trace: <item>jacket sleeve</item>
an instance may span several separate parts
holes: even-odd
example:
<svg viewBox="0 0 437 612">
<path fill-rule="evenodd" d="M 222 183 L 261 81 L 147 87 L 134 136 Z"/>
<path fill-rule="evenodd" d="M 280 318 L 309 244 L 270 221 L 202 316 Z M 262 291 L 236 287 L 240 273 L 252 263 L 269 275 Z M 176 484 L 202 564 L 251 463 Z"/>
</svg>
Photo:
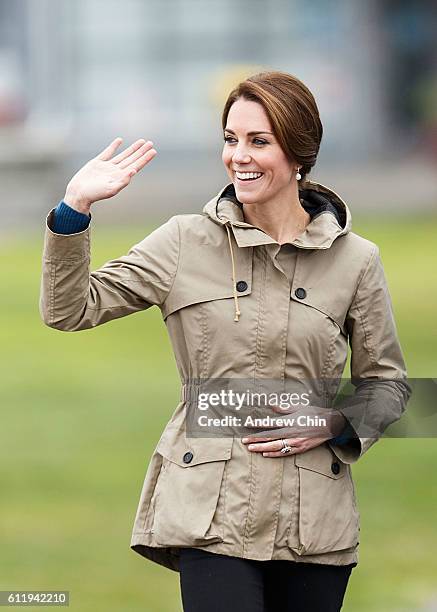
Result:
<svg viewBox="0 0 437 612">
<path fill-rule="evenodd" d="M 57 234 L 52 229 L 54 209 L 47 215 L 43 255 L 39 308 L 42 319 L 46 325 L 62 331 L 77 331 L 91 328 L 117 318 L 148 308 L 153 305 L 162 305 L 170 290 L 177 271 L 179 254 L 179 228 L 176 216 L 172 217 L 140 242 L 131 247 L 127 254 L 107 262 L 100 268 L 90 273 L 90 234 L 91 224 L 83 231 L 72 234 Z"/>
<path fill-rule="evenodd" d="M 346 323 L 351 351 L 351 382 L 355 389 L 355 394 L 338 407 L 347 420 L 350 431 L 354 431 L 356 435 L 343 445 L 329 444 L 334 452 L 341 461 L 351 464 L 358 460 L 379 438 L 386 428 L 402 416 L 411 393 L 411 388 L 407 381 L 407 372 L 397 334 L 392 305 L 378 248 L 375 244 L 368 262 L 363 272 L 346 318 Z"/>
</svg>

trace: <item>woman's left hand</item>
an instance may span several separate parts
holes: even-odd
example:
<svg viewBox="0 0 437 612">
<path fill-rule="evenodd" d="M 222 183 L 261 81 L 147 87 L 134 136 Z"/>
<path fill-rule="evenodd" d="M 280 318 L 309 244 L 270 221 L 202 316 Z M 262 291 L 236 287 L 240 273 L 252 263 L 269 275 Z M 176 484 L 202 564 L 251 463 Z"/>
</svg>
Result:
<svg viewBox="0 0 437 612">
<path fill-rule="evenodd" d="M 258 433 L 242 438 L 242 442 L 247 445 L 248 451 L 261 453 L 265 457 L 285 457 L 289 455 L 302 453 L 327 441 L 338 435 L 343 429 L 346 424 L 346 418 L 337 410 L 309 406 L 290 412 L 276 407 L 272 409 L 284 415 L 289 419 L 294 418 L 293 426 L 277 428 L 273 425 L 270 431 L 264 429 Z M 283 447 L 283 441 L 293 449 L 284 454 L 280 452 Z M 296 423 L 298 416 L 300 424 Z"/>
</svg>

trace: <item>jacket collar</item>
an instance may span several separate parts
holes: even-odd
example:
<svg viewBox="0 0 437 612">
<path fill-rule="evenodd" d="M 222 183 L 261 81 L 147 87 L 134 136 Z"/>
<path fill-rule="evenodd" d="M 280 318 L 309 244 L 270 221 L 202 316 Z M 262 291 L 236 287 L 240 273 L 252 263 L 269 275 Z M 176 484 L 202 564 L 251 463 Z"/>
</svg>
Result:
<svg viewBox="0 0 437 612">
<path fill-rule="evenodd" d="M 305 249 L 328 249 L 337 237 L 347 234 L 351 229 L 351 214 L 348 207 L 338 194 L 322 184 L 311 181 L 306 181 L 305 188 L 299 189 L 299 195 L 302 206 L 311 214 L 311 221 L 304 230 L 291 244 L 297 247 Z M 273 238 L 258 228 L 244 221 L 242 205 L 236 198 L 234 187 L 231 182 L 204 206 L 203 211 L 211 220 L 219 224 L 231 226 L 238 246 L 243 247 L 277 243 Z"/>
</svg>

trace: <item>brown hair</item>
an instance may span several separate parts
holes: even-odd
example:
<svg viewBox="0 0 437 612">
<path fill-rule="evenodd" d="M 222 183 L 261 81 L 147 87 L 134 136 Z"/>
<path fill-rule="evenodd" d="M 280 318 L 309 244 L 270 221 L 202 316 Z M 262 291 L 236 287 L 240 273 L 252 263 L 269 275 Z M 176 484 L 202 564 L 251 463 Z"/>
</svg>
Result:
<svg viewBox="0 0 437 612">
<path fill-rule="evenodd" d="M 273 132 L 289 161 L 295 161 L 300 165 L 301 183 L 305 182 L 306 176 L 315 165 L 323 133 L 323 129 L 318 110 L 314 97 L 308 88 L 296 77 L 287 73 L 279 71 L 265 71 L 256 74 L 239 83 L 230 93 L 224 107 L 222 118 L 222 126 L 224 131 L 229 111 L 233 103 L 240 97 L 250 101 L 255 101 L 262 105 L 271 123 Z"/>
</svg>

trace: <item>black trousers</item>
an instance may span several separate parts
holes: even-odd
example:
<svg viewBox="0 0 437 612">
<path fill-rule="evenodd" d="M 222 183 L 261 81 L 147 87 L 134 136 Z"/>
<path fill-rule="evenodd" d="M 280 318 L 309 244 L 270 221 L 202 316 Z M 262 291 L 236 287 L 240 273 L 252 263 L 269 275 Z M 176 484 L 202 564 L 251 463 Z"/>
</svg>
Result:
<svg viewBox="0 0 437 612">
<path fill-rule="evenodd" d="M 341 609 L 345 592 L 351 572 L 356 563 L 344 566 L 322 565 L 281 560 L 269 561 L 257 561 L 227 556 L 192 548 L 183 548 L 180 554 L 180 576 L 181 594 L 184 612 L 337 612 Z"/>
</svg>

